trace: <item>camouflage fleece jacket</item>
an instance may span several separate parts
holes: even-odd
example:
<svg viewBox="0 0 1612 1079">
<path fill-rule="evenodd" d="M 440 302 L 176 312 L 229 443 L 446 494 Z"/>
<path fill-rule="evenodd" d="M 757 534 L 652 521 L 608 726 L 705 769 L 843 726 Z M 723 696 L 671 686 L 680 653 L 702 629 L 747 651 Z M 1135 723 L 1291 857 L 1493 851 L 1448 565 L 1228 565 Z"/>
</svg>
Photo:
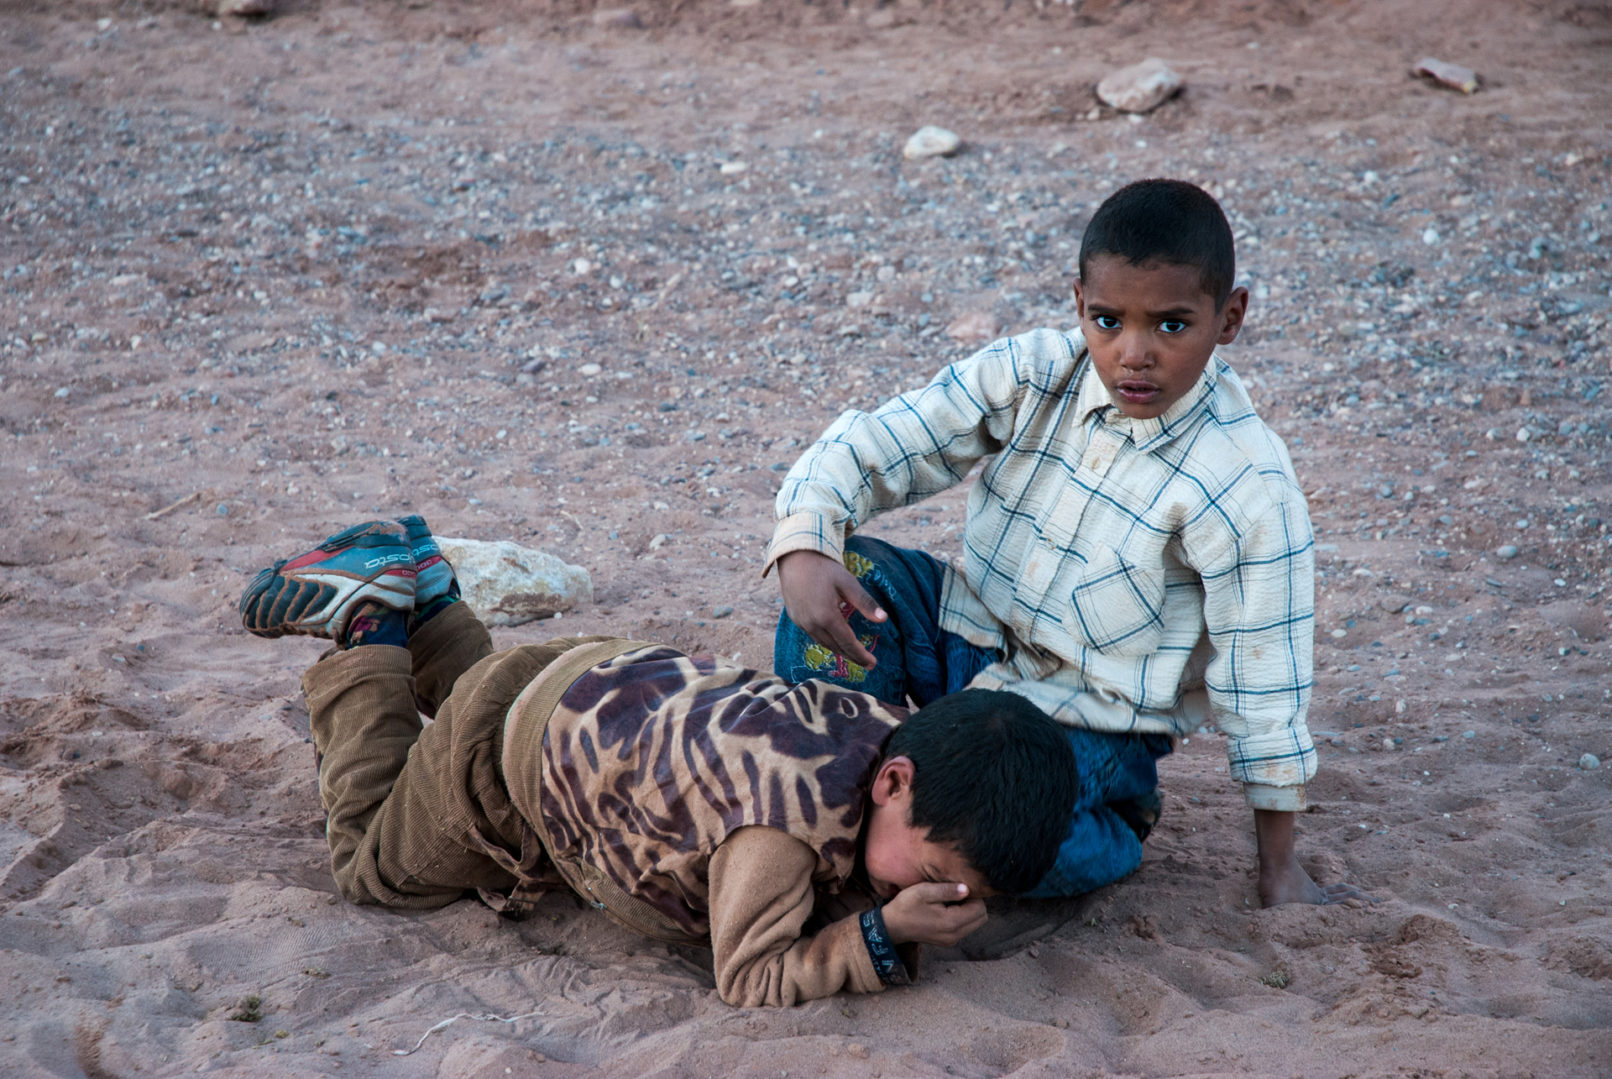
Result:
<svg viewBox="0 0 1612 1079">
<path fill-rule="evenodd" d="M 815 681 L 797 687 L 710 656 L 686 656 L 666 646 L 614 640 L 579 645 L 540 673 L 510 708 L 501 763 L 512 801 L 539 838 L 547 861 L 577 893 L 633 930 L 669 941 L 710 943 L 722 999 L 738 1005 L 790 1004 L 842 991 L 871 992 L 882 988 L 856 915 L 871 902 L 856 889 L 846 893 L 856 865 L 867 791 L 888 734 L 904 715 L 864 695 Z"/>
</svg>

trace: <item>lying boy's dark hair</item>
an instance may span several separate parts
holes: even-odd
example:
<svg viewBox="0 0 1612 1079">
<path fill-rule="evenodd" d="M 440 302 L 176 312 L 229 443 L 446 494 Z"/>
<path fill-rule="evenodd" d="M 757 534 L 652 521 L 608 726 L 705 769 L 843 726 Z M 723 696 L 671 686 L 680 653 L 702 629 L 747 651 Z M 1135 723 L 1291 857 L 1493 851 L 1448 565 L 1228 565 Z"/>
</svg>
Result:
<svg viewBox="0 0 1612 1079">
<path fill-rule="evenodd" d="M 1192 183 L 1168 179 L 1145 179 L 1122 187 L 1101 204 L 1084 231 L 1079 259 L 1080 278 L 1088 279 L 1091 260 L 1103 256 L 1116 256 L 1136 266 L 1155 261 L 1193 267 L 1200 271 L 1203 291 L 1215 299 L 1217 309 L 1223 307 L 1232 290 L 1235 277 L 1234 235 L 1216 199 Z"/>
<path fill-rule="evenodd" d="M 910 824 L 927 829 L 929 842 L 955 844 L 966 859 L 1000 894 L 1020 894 L 1033 888 L 1051 868 L 1066 833 L 1077 790 L 1077 763 L 1062 728 L 1026 698 L 1009 692 L 975 689 L 947 695 L 911 714 L 889 738 L 884 757 L 907 756 L 914 764 Z M 1046 813 L 1047 806 L 1063 806 L 1057 814 Z"/>
</svg>

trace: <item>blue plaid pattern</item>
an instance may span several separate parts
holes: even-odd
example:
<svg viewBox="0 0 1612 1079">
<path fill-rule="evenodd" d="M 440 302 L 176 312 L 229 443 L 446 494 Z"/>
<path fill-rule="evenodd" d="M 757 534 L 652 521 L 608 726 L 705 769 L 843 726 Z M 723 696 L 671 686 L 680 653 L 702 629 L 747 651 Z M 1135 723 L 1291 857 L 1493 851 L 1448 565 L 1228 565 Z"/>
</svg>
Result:
<svg viewBox="0 0 1612 1079">
<path fill-rule="evenodd" d="M 1284 444 L 1257 416 L 1244 386 L 1217 354 L 1195 388 L 1159 418 L 1133 421 L 1114 407 L 1087 358 L 1080 332 L 1044 329 L 1002 340 L 941 371 L 925 388 L 898 396 L 870 412 L 848 411 L 799 459 L 783 481 L 768 562 L 803 548 L 842 558 L 846 536 L 882 510 L 910 504 L 957 484 L 983 459 L 984 469 L 969 491 L 961 565 L 948 568 L 940 605 L 940 628 L 1006 657 L 977 676 L 974 686 L 1018 691 L 1070 727 L 1186 735 L 1211 718 L 1227 735 L 1231 775 L 1259 808 L 1303 808 L 1303 785 L 1317 767 L 1305 720 L 1312 683 L 1314 618 L 1313 541 L 1307 507 Z"/>
</svg>

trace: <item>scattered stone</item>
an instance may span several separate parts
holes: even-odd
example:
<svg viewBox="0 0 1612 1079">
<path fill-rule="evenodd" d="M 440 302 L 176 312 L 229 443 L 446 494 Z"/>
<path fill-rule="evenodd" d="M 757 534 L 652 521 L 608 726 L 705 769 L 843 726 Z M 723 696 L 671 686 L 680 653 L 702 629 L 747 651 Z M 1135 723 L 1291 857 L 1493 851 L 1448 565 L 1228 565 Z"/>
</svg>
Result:
<svg viewBox="0 0 1612 1079">
<path fill-rule="evenodd" d="M 659 533 L 648 542 L 648 550 L 658 550 L 668 542 L 670 538 L 667 534 Z"/>
<path fill-rule="evenodd" d="M 602 373 L 602 366 L 597 363 L 589 362 L 583 364 L 578 367 L 577 371 L 579 375 L 590 378 L 598 376 Z"/>
<path fill-rule="evenodd" d="M 1111 107 L 1125 112 L 1136 113 L 1148 112 L 1179 92 L 1183 80 L 1162 59 L 1150 57 L 1136 64 L 1111 72 L 1098 83 L 1096 90 L 1098 98 Z"/>
<path fill-rule="evenodd" d="M 950 130 L 936 126 L 925 125 L 908 138 L 902 153 L 909 161 L 938 156 L 947 156 L 956 152 L 962 144 L 959 136 Z"/>
<path fill-rule="evenodd" d="M 1526 443 L 1532 440 L 1535 436 L 1531 428 L 1527 426 L 1523 426 L 1518 429 L 1515 436 L 1517 441 L 1522 443 Z"/>
<path fill-rule="evenodd" d="M 1516 545 L 1506 544 L 1496 549 L 1495 553 L 1497 558 L 1503 561 L 1508 561 L 1517 557 L 1519 553 L 1519 549 Z"/>
<path fill-rule="evenodd" d="M 846 299 L 846 306 L 850 309 L 858 309 L 867 306 L 874 299 L 874 294 L 869 291 L 857 291 L 849 294 Z"/>
<path fill-rule="evenodd" d="M 594 25 L 602 28 L 630 30 L 643 28 L 642 20 L 635 10 L 627 8 L 597 10 L 592 17 Z"/>
<path fill-rule="evenodd" d="M 1479 88 L 1479 78 L 1474 70 L 1430 57 L 1423 57 L 1412 70 L 1413 75 L 1431 79 L 1440 84 L 1460 91 L 1466 94 L 1475 93 Z"/>
<path fill-rule="evenodd" d="M 1476 730 L 1468 730 L 1464 731 L 1462 737 L 1469 740 L 1475 739 L 1476 735 Z"/>
<path fill-rule="evenodd" d="M 1001 331 L 1001 324 L 991 312 L 971 312 L 960 316 L 948 324 L 944 331 L 947 336 L 960 342 L 982 344 L 995 339 Z"/>
<path fill-rule="evenodd" d="M 465 599 L 486 623 L 497 626 L 512 626 L 548 617 L 592 601 L 594 591 L 590 576 L 584 568 L 569 564 L 550 554 L 507 541 L 490 542 L 444 537 L 437 537 L 444 556 L 453 565 Z"/>
<path fill-rule="evenodd" d="M 220 16 L 234 16 L 239 17 L 272 15 L 277 6 L 277 0 L 216 0 L 216 14 Z"/>
<path fill-rule="evenodd" d="M 740 161 L 725 161 L 719 167 L 720 174 L 725 175 L 735 175 L 743 173 L 748 169 L 747 163 Z"/>
<path fill-rule="evenodd" d="M 1590 753 L 1584 753 L 1578 761 L 1579 768 L 1586 771 L 1594 770 L 1599 768 L 1601 763 L 1598 757 Z"/>
<path fill-rule="evenodd" d="M 722 606 L 715 608 L 712 612 L 712 619 L 718 619 L 726 618 L 734 613 L 734 607 L 730 606 Z"/>
</svg>

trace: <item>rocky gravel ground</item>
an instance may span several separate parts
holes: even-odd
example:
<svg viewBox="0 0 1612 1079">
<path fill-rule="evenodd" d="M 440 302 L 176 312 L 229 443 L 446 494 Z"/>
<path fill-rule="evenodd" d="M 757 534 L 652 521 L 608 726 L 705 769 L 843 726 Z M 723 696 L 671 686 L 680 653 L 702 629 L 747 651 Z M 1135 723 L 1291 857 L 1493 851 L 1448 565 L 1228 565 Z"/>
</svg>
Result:
<svg viewBox="0 0 1612 1079">
<path fill-rule="evenodd" d="M 1362 972 L 1312 999 L 1337 1024 L 1399 1038 L 1430 1022 L 1403 1003 L 1434 981 L 1458 1074 L 1521 1074 L 1535 1033 L 1568 1075 L 1604 1066 L 1609 944 L 1604 812 L 1612 729 L 1609 647 L 1612 155 L 1605 84 L 1612 29 L 1602 5 L 1466 0 L 1445 11 L 1381 3 L 681 3 L 596 10 L 589 4 L 300 3 L 248 21 L 161 2 L 14 6 L 0 26 L 0 519 L 0 807 L 0 945 L 47 988 L 0 995 L 34 1030 L 36 1060 L 82 1002 L 102 1009 L 56 1074 L 248 1061 L 216 993 L 185 989 L 178 1010 L 147 1000 L 140 1015 L 213 1016 L 201 1042 L 164 1029 L 147 1044 L 110 1000 L 124 976 L 47 978 L 75 949 L 133 945 L 86 910 L 61 914 L 75 872 L 159 822 L 203 838 L 266 820 L 280 873 L 319 890 L 320 836 L 294 673 L 316 653 L 247 639 L 230 609 L 246 573 L 352 520 L 413 509 L 446 534 L 522 541 L 589 569 L 596 603 L 499 636 L 507 644 L 569 631 L 633 634 L 768 664 L 777 588 L 758 574 L 780 473 L 842 408 L 876 405 L 998 334 L 1073 321 L 1069 283 L 1086 217 L 1119 184 L 1150 174 L 1194 178 L 1221 199 L 1233 223 L 1253 309 L 1232 358 L 1295 456 L 1319 541 L 1318 685 L 1310 725 L 1328 751 L 1305 841 L 1320 874 L 1351 877 L 1391 898 L 1392 913 L 1327 922 L 1328 948 L 1370 939 Z M 1248 830 L 1212 735 L 1174 758 L 1160 853 L 1102 901 L 1127 944 L 1077 945 L 1151 970 L 1131 948 L 1178 933 L 1233 950 L 1251 916 L 1270 958 L 1309 948 L 1297 914 L 1243 914 Z M 1095 1037 L 1097 1049 L 1026 1050 L 1068 1015 L 1000 1048 L 947 1043 L 966 1075 L 1024 1065 L 1163 1074 L 1138 1025 Z M 601 1067 L 651 1046 L 691 1074 L 715 1061 L 668 1032 L 723 1020 L 649 1008 L 631 1037 L 568 1033 Z M 1186 91 L 1143 117 L 1114 112 L 1091 95 L 1102 74 L 1150 54 L 1169 58 Z M 960 491 L 889 517 L 879 534 L 948 556 L 963 520 Z M 1424 52 L 1475 67 L 1484 87 L 1469 97 L 1407 74 Z M 884 1074 L 941 1067 L 891 1013 L 870 1024 L 905 1048 Z M 908 161 L 901 146 L 924 123 L 959 132 L 958 154 Z M 1542 972 L 1501 993 L 1462 939 Z M 1287 1047 L 1305 1074 L 1341 1074 L 1340 1037 Z M 1223 913 L 1205 921 L 1192 890 L 1188 865 L 1220 867 Z M 1282 1070 L 1276 1058 L 1218 1041 L 1206 1070 Z M 1382 956 L 1420 940 L 1445 942 L 1423 983 Z M 801 1060 L 775 1031 L 735 1058 L 761 1070 Z M 285 1017 L 305 1070 L 338 1029 Z M 809 1023 L 853 1075 L 867 1057 L 816 1012 Z M 388 994 L 399 1040 L 439 1017 Z M 501 1034 L 477 1034 L 475 1063 L 503 1062 Z M 671 960 L 642 977 L 705 989 Z M 251 974 L 209 959 L 208 978 L 243 987 Z M 1389 1074 L 1407 1060 L 1374 1055 L 1360 1074 Z"/>
</svg>

